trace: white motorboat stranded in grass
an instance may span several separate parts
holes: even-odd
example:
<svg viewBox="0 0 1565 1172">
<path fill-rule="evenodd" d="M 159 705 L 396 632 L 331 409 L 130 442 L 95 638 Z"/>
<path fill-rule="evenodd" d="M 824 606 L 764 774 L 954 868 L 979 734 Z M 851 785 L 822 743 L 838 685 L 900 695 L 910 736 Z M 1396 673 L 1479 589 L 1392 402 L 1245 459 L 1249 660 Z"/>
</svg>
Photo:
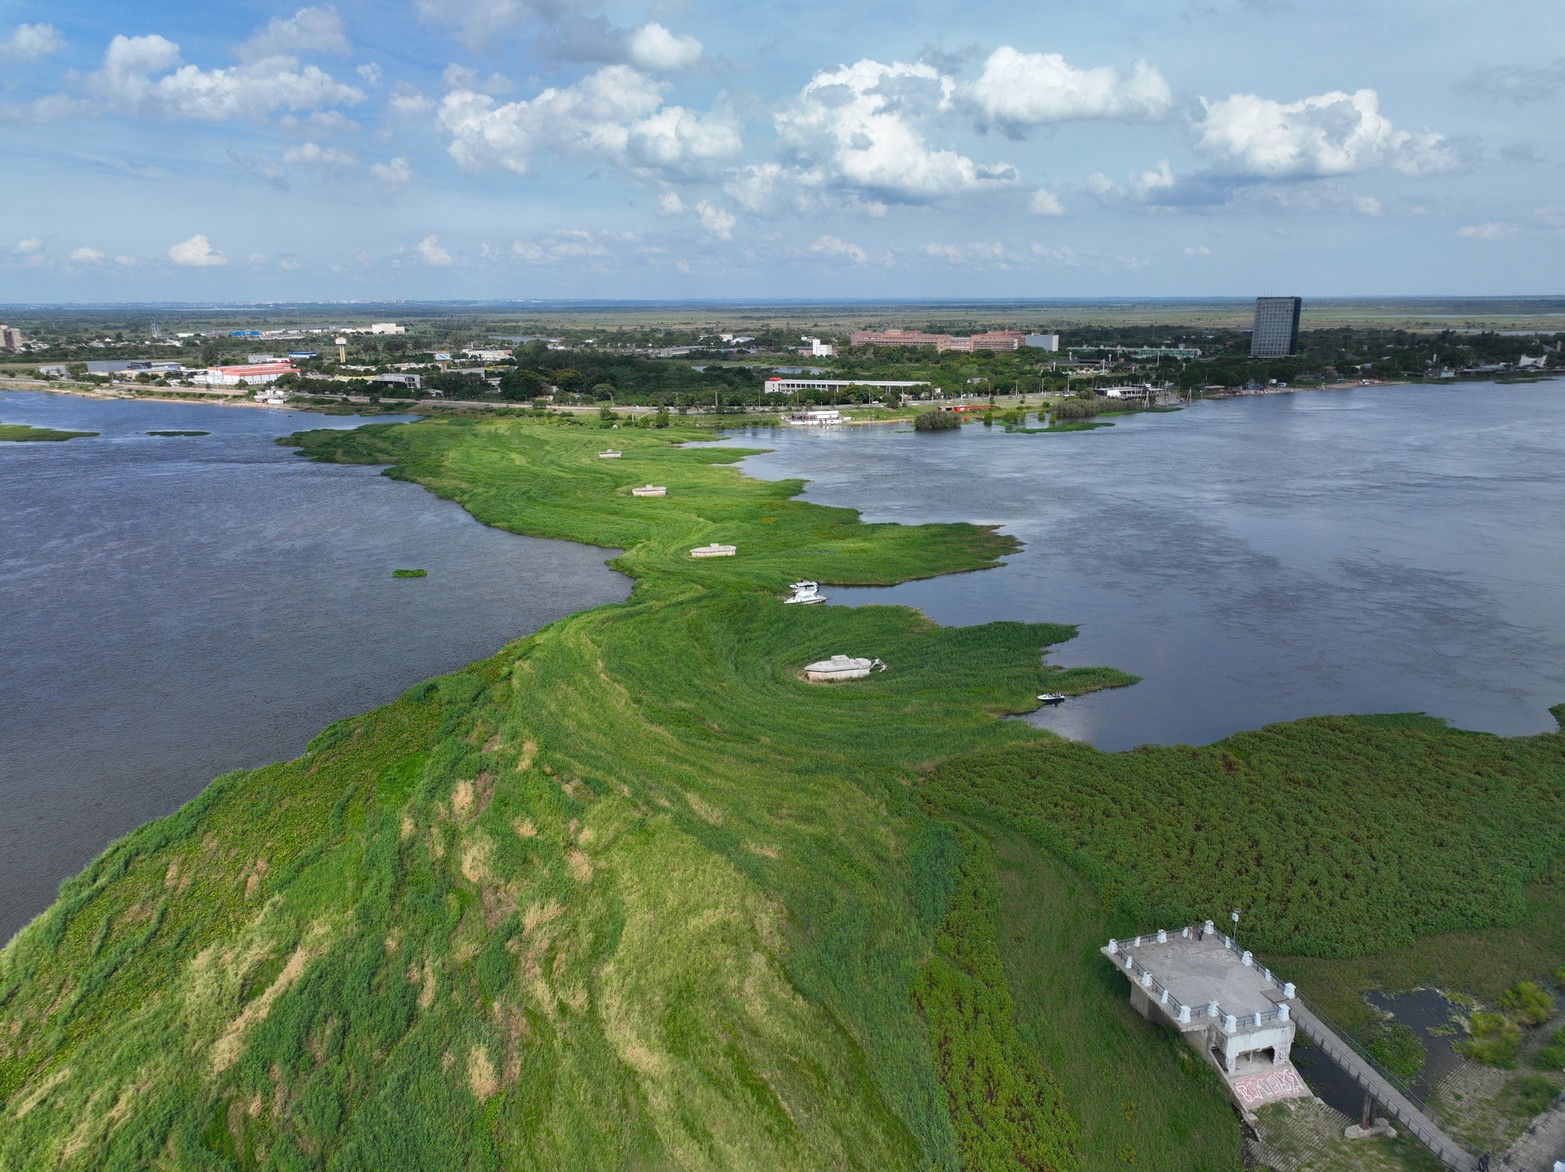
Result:
<svg viewBox="0 0 1565 1172">
<path fill-rule="evenodd" d="M 805 678 L 812 682 L 831 682 L 863 678 L 875 671 L 887 671 L 887 665 L 878 658 L 853 657 L 837 654 L 828 659 L 808 664 L 804 669 Z"/>
<path fill-rule="evenodd" d="M 793 594 L 785 600 L 785 604 L 814 604 L 826 602 L 826 597 L 819 593 L 819 584 L 811 580 L 801 580 L 790 585 Z"/>
<path fill-rule="evenodd" d="M 1065 694 L 1053 693 L 1044 693 L 1037 696 L 1037 700 L 1043 704 L 1048 705 L 1056 705 L 1064 702 L 1066 698 Z"/>
</svg>

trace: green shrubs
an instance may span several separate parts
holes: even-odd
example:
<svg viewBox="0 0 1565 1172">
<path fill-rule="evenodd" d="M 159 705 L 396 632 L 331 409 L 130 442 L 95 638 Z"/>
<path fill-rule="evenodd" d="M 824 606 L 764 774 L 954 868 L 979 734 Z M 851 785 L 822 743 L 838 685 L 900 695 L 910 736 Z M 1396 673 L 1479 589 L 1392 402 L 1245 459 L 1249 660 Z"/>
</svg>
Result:
<svg viewBox="0 0 1565 1172">
<path fill-rule="evenodd" d="M 1533 981 L 1522 981 L 1502 994 L 1498 1001 L 1499 1008 L 1520 1019 L 1523 1025 L 1534 1027 L 1544 1024 L 1553 1015 L 1553 997 Z"/>
<path fill-rule="evenodd" d="M 421 578 L 427 576 L 427 571 L 419 568 L 400 568 L 392 570 L 392 577 L 397 578 Z"/>
<path fill-rule="evenodd" d="M 939 410 L 930 410 L 918 414 L 914 419 L 914 428 L 918 431 L 938 431 L 959 429 L 961 425 L 960 417 L 954 412 Z"/>
<path fill-rule="evenodd" d="M 1506 1019 L 1502 1014 L 1485 1011 L 1472 1013 L 1468 1023 L 1469 1037 L 1453 1044 L 1453 1050 L 1465 1057 L 1483 1064 L 1509 1069 L 1514 1066 L 1521 1035 L 1521 1027 Z"/>
<path fill-rule="evenodd" d="M 1515 1115 L 1524 1118 L 1531 1118 L 1548 1109 L 1553 1103 L 1558 1092 L 1553 1081 L 1539 1074 L 1528 1074 L 1509 1079 L 1501 1094 L 1501 1103 Z"/>
<path fill-rule="evenodd" d="M 1537 1069 L 1554 1071 L 1565 1070 L 1565 1027 L 1561 1027 L 1553 1032 L 1549 1039 L 1534 1056 L 1534 1065 Z"/>
<path fill-rule="evenodd" d="M 1247 909 L 1248 944 L 1261 951 L 1333 958 L 1378 953 L 1422 936 L 1516 924 L 1526 915 L 1528 885 L 1544 880 L 1565 850 L 1565 735 L 1506 738 L 1447 729 L 1439 723 L 1321 717 L 1244 733 L 1206 747 L 1155 746 L 1109 755 L 1078 743 L 1041 742 L 951 758 L 927 775 L 925 789 L 946 808 L 1006 822 L 1062 856 L 1133 929 L 1180 925 L 1235 906 Z"/>
<path fill-rule="evenodd" d="M 1399 1023 L 1388 1023 L 1378 1027 L 1365 1045 L 1366 1052 L 1383 1068 L 1405 1083 L 1410 1084 L 1416 1080 L 1424 1065 L 1427 1057 L 1426 1049 L 1413 1030 Z"/>
<path fill-rule="evenodd" d="M 935 955 L 922 967 L 914 986 L 913 1001 L 929 1026 L 938 1072 L 947 1092 L 963 1168 L 979 1172 L 1007 1172 L 1013 1168 L 1036 1172 L 1073 1172 L 1081 1167 L 1076 1150 L 1076 1126 L 1063 1103 L 1059 1086 L 1019 1038 L 1012 1020 L 1014 1007 L 996 944 L 999 927 L 999 902 L 992 855 L 976 835 L 965 834 L 963 844 L 966 854 L 957 871 L 957 884 L 936 937 Z"/>
</svg>

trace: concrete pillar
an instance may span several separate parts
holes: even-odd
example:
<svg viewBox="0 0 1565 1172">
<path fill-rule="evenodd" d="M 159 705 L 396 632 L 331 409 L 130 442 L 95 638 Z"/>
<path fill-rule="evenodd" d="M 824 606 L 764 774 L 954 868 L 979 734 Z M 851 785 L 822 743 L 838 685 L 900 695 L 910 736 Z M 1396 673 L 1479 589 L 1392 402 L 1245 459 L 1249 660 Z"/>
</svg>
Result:
<svg viewBox="0 0 1565 1172">
<path fill-rule="evenodd" d="M 1169 992 L 1165 987 L 1161 992 L 1159 1000 L 1162 1005 L 1166 1006 L 1169 1001 Z"/>
<path fill-rule="evenodd" d="M 1156 937 L 1157 943 L 1167 943 L 1167 934 L 1165 930 L 1160 929 L 1157 932 Z"/>
<path fill-rule="evenodd" d="M 1290 1021 L 1291 1018 L 1289 1006 L 1285 1002 L 1278 1005 L 1279 1020 L 1284 1021 Z"/>
<path fill-rule="evenodd" d="M 1224 1029 L 1225 1033 L 1231 1034 L 1235 1032 L 1237 1028 L 1237 1022 L 1235 1016 L 1231 1014 L 1224 1015 Z"/>
<path fill-rule="evenodd" d="M 1124 967 L 1128 970 L 1133 969 L 1134 963 L 1134 957 L 1127 953 L 1125 956 L 1125 963 Z"/>
<path fill-rule="evenodd" d="M 1119 948 L 1117 940 L 1111 938 L 1108 944 L 1108 951 L 1110 955 L 1117 955 Z"/>
<path fill-rule="evenodd" d="M 1153 982 L 1152 974 L 1144 969 L 1140 978 L 1140 983 L 1143 988 L 1150 988 Z"/>
<path fill-rule="evenodd" d="M 1208 919 L 1204 923 L 1202 927 L 1203 932 L 1207 934 L 1213 933 L 1216 929 L 1212 920 Z"/>
<path fill-rule="evenodd" d="M 1181 935 L 1184 938 L 1188 939 L 1190 935 L 1190 930 L 1189 926 L 1185 926 L 1182 930 Z"/>
<path fill-rule="evenodd" d="M 1293 999 L 1296 995 L 1295 985 L 1291 982 L 1286 982 L 1283 987 L 1283 995 L 1285 999 Z"/>
<path fill-rule="evenodd" d="M 1178 1011 L 1178 1021 L 1182 1024 L 1189 1024 L 1191 1020 L 1190 1006 L 1182 1004 Z"/>
<path fill-rule="evenodd" d="M 1247 950 L 1242 953 L 1241 959 L 1241 963 L 1246 966 L 1253 966 L 1253 956 L 1251 951 Z"/>
</svg>

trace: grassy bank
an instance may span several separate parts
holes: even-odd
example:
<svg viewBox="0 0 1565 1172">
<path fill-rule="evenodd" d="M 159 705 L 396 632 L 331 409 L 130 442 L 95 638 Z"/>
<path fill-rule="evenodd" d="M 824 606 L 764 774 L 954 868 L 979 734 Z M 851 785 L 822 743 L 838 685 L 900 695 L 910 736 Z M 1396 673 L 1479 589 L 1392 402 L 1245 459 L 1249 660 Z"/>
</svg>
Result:
<svg viewBox="0 0 1565 1172">
<path fill-rule="evenodd" d="M 387 462 L 503 528 L 625 549 L 614 562 L 638 578 L 630 602 L 576 615 L 368 716 L 333 726 L 300 761 L 222 780 L 178 815 L 133 833 L 78 879 L 0 957 L 0 1162 L 26 1168 L 138 1162 L 395 1166 L 957 1167 L 961 1148 L 930 1032 L 911 995 L 938 928 L 918 911 L 914 892 L 945 882 L 946 860 L 913 849 L 930 824 L 910 796 L 914 768 L 958 749 L 1041 738 L 993 715 L 1029 709 L 1040 686 L 1071 691 L 1124 679 L 1100 672 L 1046 672 L 1038 651 L 1072 630 L 1019 623 L 943 631 L 903 608 L 785 608 L 777 596 L 795 578 L 871 583 L 986 566 L 1012 544 L 976 526 L 866 526 L 853 513 L 792 501 L 799 485 L 744 481 L 728 466 L 738 452 L 675 448 L 653 433 L 616 436 L 624 458 L 599 462 L 593 433 L 541 424 L 443 422 L 303 437 L 317 457 Z M 813 687 L 796 678 L 801 664 L 838 651 L 881 656 L 892 669 L 856 685 Z M 739 545 L 737 558 L 695 562 L 687 550 L 713 540 Z M 667 498 L 631 499 L 628 488 L 653 480 L 670 486 Z"/>
<path fill-rule="evenodd" d="M 479 663 L 323 732 L 300 760 L 219 779 L 186 808 L 117 842 L 0 954 L 0 1166 L 711 1168 L 1233 1169 L 1239 1130 L 1210 1077 L 1175 1041 L 1130 1017 L 1117 976 L 1094 952 L 1106 938 L 1244 905 L 1262 948 L 1346 958 L 1526 921 L 1529 898 L 1559 882 L 1562 737 L 1486 738 L 1416 719 L 1321 719 L 1244 734 L 1214 746 L 1104 754 L 996 716 L 1033 709 L 1038 690 L 1077 693 L 1130 681 L 1112 669 L 1051 669 L 1039 654 L 1073 629 L 1015 622 L 945 630 L 907 608 L 785 607 L 787 583 L 877 584 L 989 567 L 1015 543 L 976 525 L 864 525 L 854 512 L 795 501 L 801 482 L 751 482 L 730 467 L 744 452 L 672 444 L 697 432 L 618 430 L 619 460 L 598 460 L 602 431 L 546 421 L 444 419 L 293 437 L 315 459 L 384 464 L 502 529 L 604 546 L 637 583 L 628 601 L 571 616 Z M 837 652 L 883 658 L 890 670 L 846 685 L 805 684 L 801 665 Z M 688 550 L 714 541 L 738 547 L 733 558 L 692 560 Z M 647 482 L 668 486 L 665 498 L 629 496 Z"/>
</svg>

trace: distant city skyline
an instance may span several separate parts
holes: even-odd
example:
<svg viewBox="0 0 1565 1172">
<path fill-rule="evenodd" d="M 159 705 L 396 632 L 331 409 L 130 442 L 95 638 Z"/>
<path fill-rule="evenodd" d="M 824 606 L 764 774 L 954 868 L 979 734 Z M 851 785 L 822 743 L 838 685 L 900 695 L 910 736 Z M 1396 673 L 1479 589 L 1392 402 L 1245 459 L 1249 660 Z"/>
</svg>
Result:
<svg viewBox="0 0 1565 1172">
<path fill-rule="evenodd" d="M 1565 271 L 1565 132 L 1556 115 L 1565 92 L 1565 14 L 1555 0 L 1503 0 L 1479 12 L 1450 0 L 1363 7 L 1343 0 L 1108 0 L 1089 9 L 1018 9 L 989 0 L 891 10 L 858 2 L 744 8 L 692 0 L 416 0 L 394 4 L 186 6 L 17 1 L 0 18 L 0 117 L 5 123 L 0 215 L 0 302 L 396 299 L 978 298 L 1552 294 Z"/>
</svg>

